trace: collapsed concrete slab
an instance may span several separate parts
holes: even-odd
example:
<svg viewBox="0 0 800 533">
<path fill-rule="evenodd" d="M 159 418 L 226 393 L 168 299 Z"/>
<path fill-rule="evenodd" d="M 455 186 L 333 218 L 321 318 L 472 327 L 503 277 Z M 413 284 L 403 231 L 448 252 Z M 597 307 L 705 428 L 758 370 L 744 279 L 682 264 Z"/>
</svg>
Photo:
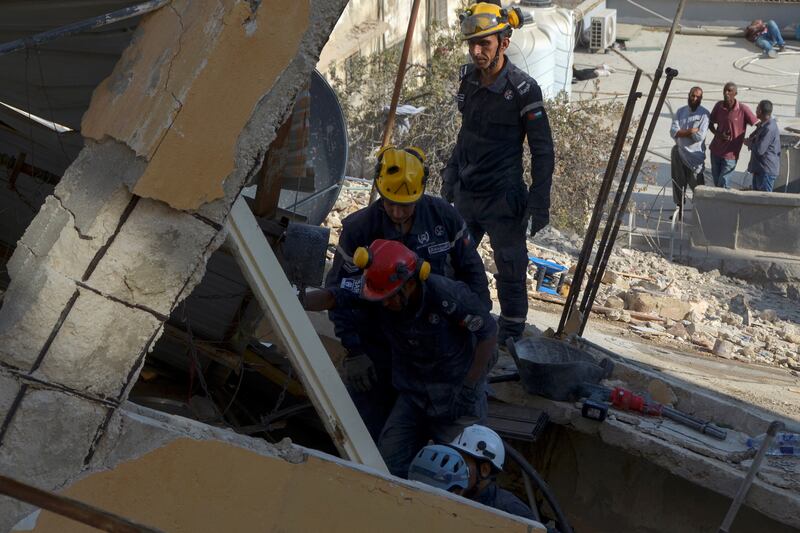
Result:
<svg viewBox="0 0 800 533">
<path fill-rule="evenodd" d="M 223 225 L 231 206 L 244 184 L 257 174 L 266 151 L 300 87 L 307 82 L 322 48 L 346 1 L 297 0 L 273 2 L 177 0 L 143 18 L 131 44 L 107 81 L 97 88 L 85 117 L 83 134 L 91 137 L 21 239 L 8 266 L 11 282 L 0 311 L 0 469 L 43 488 L 63 487 L 91 465 L 95 452 L 104 443 L 109 425 L 127 394 L 170 312 L 199 282 L 210 254 L 225 240 Z M 19 503 L 0 497 L 0 532 L 22 511 Z"/>
<path fill-rule="evenodd" d="M 165 531 L 194 533 L 228 531 L 406 531 L 410 530 L 454 532 L 505 531 L 532 532 L 546 530 L 540 524 L 499 512 L 422 484 L 399 480 L 318 452 L 293 445 L 287 441 L 274 445 L 185 419 L 128 404 L 116 413 L 110 427 L 109 436 L 91 464 L 99 472 L 88 475 L 61 492 L 68 496 Z M 40 512 L 32 531 L 41 533 L 85 531 L 77 524 L 47 512 Z"/>
</svg>

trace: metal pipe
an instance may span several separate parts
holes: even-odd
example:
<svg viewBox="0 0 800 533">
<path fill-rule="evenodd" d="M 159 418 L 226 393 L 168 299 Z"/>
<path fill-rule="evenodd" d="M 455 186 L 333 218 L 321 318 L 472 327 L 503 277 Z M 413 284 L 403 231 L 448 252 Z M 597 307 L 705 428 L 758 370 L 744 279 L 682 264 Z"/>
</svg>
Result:
<svg viewBox="0 0 800 533">
<path fill-rule="evenodd" d="M 573 533 L 560 506 L 547 483 L 525 458 L 522 454 L 505 442 L 504 446 L 507 456 L 511 458 L 520 467 L 524 474 L 528 475 L 532 481 L 542 493 L 548 503 L 556 516 L 557 525 L 560 533 Z"/>
<path fill-rule="evenodd" d="M 639 141 L 644 128 L 645 120 L 641 120 L 632 144 L 631 150 L 611 208 L 606 226 L 597 251 L 595 262 L 586 287 L 580 307 L 580 311 L 584 313 L 579 331 L 583 333 L 588 316 L 585 309 L 591 309 L 589 302 L 595 298 L 588 296 L 592 293 L 596 294 L 597 286 L 602 278 L 602 273 L 599 268 L 602 256 L 608 254 L 613 247 L 613 239 L 609 241 L 612 231 L 613 221 L 618 218 L 619 213 L 624 211 L 624 206 L 620 211 L 620 197 L 637 150 Z M 687 0 L 680 0 L 675 16 L 658 65 L 654 74 L 652 83 L 642 115 L 643 119 L 648 115 L 657 89 L 670 48 Z M 639 152 L 642 154 L 646 153 L 648 141 Z M 657 120 L 657 112 L 654 119 Z"/>
<path fill-rule="evenodd" d="M 779 421 L 773 421 L 768 428 L 767 433 L 744 479 L 737 492 L 718 532 L 721 533 L 728 533 L 741 505 L 743 502 L 768 449 L 777 433 L 785 428 L 784 423 Z"/>
<path fill-rule="evenodd" d="M 556 335 L 561 335 L 573 308 L 582 284 L 586 269 L 607 200 L 608 193 L 614 178 L 634 109 L 636 100 L 640 97 L 641 93 L 636 92 L 642 73 L 641 69 L 637 69 L 631 87 L 621 119 L 615 140 L 597 198 L 573 278 Z"/>
<path fill-rule="evenodd" d="M 384 131 L 381 147 L 388 146 L 391 140 L 400 93 L 404 78 L 418 12 L 421 0 L 414 0 L 401 55 L 394 87 L 389 111 Z M 370 194 L 370 203 L 374 202 L 377 196 L 377 190 L 375 184 L 374 180 Z"/>
<path fill-rule="evenodd" d="M 585 311 L 588 300 L 588 296 L 594 286 L 601 279 L 596 276 L 601 258 L 609 246 L 609 237 L 611 233 L 613 222 L 619 210 L 624 193 L 640 140 L 646 124 L 646 120 L 642 119 L 639 123 L 624 167 L 612 205 L 609 211 L 607 221 L 600 241 L 597 250 L 592 270 L 589 275 L 579 310 L 585 314 L 581 321 L 587 316 Z M 648 115 L 662 72 L 656 71 L 642 115 L 643 118 Z"/>
<path fill-rule="evenodd" d="M 660 113 L 667 96 L 672 79 L 678 75 L 678 71 L 669 67 L 666 71 L 667 77 L 662 91 L 653 114 L 650 124 L 641 149 L 639 151 L 637 161 L 628 183 L 624 198 L 614 219 L 608 221 L 607 228 L 611 226 L 611 232 L 601 258 L 599 251 L 595 262 L 596 268 L 592 273 L 594 282 L 590 290 L 588 286 L 580 310 L 591 309 L 604 273 L 622 222 L 623 218 L 637 179 L 647 153 L 647 149 L 658 121 Z M 589 316 L 587 312 L 583 317 L 578 334 L 582 335 Z"/>
<path fill-rule="evenodd" d="M 29 37 L 25 37 L 0 45 L 0 56 L 23 49 L 36 46 L 62 38 L 140 16 L 158 9 L 166 4 L 171 0 L 150 0 L 145 2 L 91 18 L 33 35 Z"/>
<path fill-rule="evenodd" d="M 538 510 L 531 480 L 528 474 L 523 471 L 523 479 L 528 500 L 529 506 L 534 516 L 534 520 L 541 522 L 541 518 Z"/>
<path fill-rule="evenodd" d="M 288 211 L 293 211 L 297 208 L 331 191 L 340 187 L 340 183 L 335 183 L 331 185 L 306 197 L 299 200 L 284 210 Z"/>
<path fill-rule="evenodd" d="M 112 533 L 161 533 L 161 531 L 153 528 L 141 525 L 129 520 L 79 501 L 33 487 L 0 474 L 0 493 L 15 499 L 101 530 Z"/>
<path fill-rule="evenodd" d="M 726 440 L 727 436 L 727 431 L 711 423 L 689 415 L 665 405 L 662 409 L 662 416 L 693 429 L 701 433 L 705 434 L 722 441 Z"/>
</svg>

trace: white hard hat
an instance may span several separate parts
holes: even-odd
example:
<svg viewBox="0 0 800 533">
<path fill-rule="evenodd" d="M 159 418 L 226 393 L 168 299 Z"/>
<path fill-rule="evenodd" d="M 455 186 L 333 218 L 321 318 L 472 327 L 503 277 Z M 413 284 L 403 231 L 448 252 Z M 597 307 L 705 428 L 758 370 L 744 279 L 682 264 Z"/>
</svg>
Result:
<svg viewBox="0 0 800 533">
<path fill-rule="evenodd" d="M 466 453 L 479 460 L 489 460 L 497 470 L 502 470 L 505 457 L 505 449 L 501 438 L 496 432 L 487 427 L 480 425 L 471 425 L 463 430 L 450 444 L 450 446 Z"/>
</svg>

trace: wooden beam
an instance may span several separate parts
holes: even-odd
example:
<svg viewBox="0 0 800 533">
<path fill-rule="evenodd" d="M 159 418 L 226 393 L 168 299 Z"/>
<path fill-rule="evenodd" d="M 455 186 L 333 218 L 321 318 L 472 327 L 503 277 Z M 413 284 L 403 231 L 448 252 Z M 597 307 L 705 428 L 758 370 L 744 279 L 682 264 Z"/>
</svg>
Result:
<svg viewBox="0 0 800 533">
<path fill-rule="evenodd" d="M 232 208 L 227 224 L 231 249 L 235 250 L 237 259 L 250 286 L 287 350 L 291 361 L 320 417 L 337 448 L 348 459 L 372 467 L 383 473 L 388 472 L 384 462 L 367 430 L 331 360 L 287 278 L 244 198 L 240 196 Z"/>
</svg>

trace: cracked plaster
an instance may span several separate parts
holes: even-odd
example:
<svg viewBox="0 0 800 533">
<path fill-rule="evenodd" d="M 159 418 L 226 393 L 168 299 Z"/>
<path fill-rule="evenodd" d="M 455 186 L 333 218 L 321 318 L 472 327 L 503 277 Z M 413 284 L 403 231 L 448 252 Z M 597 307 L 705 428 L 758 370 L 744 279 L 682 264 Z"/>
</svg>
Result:
<svg viewBox="0 0 800 533">
<path fill-rule="evenodd" d="M 237 140 L 223 132 L 239 132 L 244 128 L 264 94 L 273 86 L 297 53 L 308 26 L 311 7 L 309 0 L 276 0 L 259 6 L 254 14 L 250 3 L 242 0 L 223 0 L 217 3 L 176 1 L 167 9 L 159 10 L 144 19 L 139 28 L 141 34 L 127 50 L 112 76 L 96 89 L 90 109 L 83 118 L 82 133 L 97 140 L 109 136 L 128 145 L 150 163 L 132 190 L 135 194 L 164 201 L 176 209 L 195 210 L 203 204 L 224 197 L 223 179 L 234 172 Z M 125 75 L 123 65 L 131 70 L 132 81 L 119 93 L 113 92 L 113 80 Z M 151 83 L 156 71 L 164 80 L 163 89 L 151 97 L 142 88 Z M 123 110 L 148 118 L 143 123 L 115 120 Z M 225 10 L 221 25 L 200 24 L 221 9 Z M 163 60 L 165 50 L 175 50 L 169 61 Z M 269 23 L 258 24 L 260 17 L 269 18 Z M 275 13 L 280 13 L 280 24 L 273 21 Z M 168 117 L 155 122 L 148 117 Z M 264 138 L 262 151 L 269 141 Z"/>
</svg>

